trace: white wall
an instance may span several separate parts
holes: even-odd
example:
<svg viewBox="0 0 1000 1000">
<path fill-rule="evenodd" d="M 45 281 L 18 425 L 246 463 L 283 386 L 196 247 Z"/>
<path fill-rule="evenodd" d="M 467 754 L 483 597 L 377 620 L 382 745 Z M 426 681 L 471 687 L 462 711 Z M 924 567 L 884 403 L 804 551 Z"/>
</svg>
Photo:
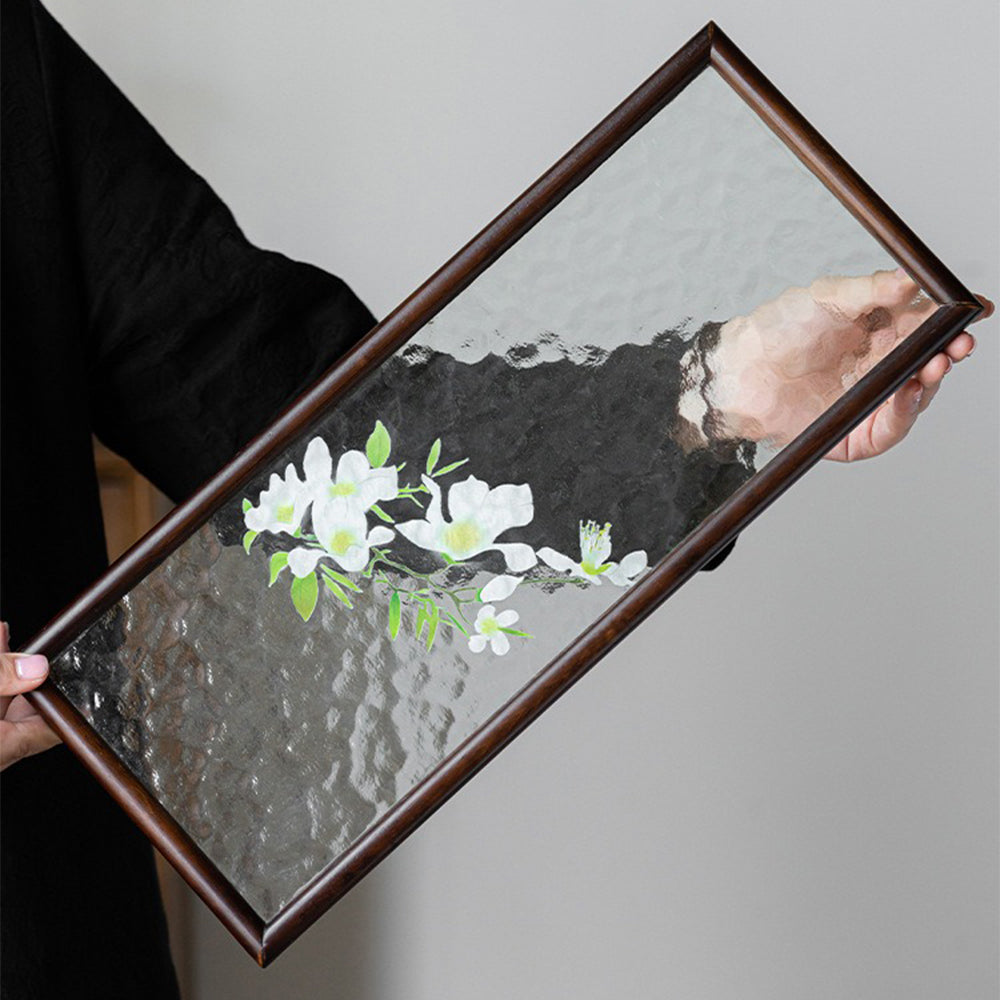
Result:
<svg viewBox="0 0 1000 1000">
<path fill-rule="evenodd" d="M 997 322 L 978 327 L 979 350 L 954 370 L 912 437 L 886 458 L 849 467 L 823 462 L 744 533 L 725 567 L 688 585 L 266 972 L 257 970 L 197 901 L 192 905 L 193 998 L 555 998 L 987 998 L 997 988 Z M 934 4 L 760 0 L 619 0 L 540 0 L 407 2 L 50 0 L 50 8 L 230 205 L 253 241 L 336 271 L 382 316 L 712 16 L 968 285 L 998 297 L 998 11 L 995 0 Z"/>
</svg>

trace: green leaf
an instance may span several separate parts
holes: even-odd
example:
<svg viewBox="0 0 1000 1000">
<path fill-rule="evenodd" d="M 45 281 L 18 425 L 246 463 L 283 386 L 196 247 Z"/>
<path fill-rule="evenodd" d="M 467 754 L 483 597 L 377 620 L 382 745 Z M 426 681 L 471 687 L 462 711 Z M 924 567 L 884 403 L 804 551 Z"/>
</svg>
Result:
<svg viewBox="0 0 1000 1000">
<path fill-rule="evenodd" d="M 335 582 L 328 577 L 324 576 L 323 581 L 326 586 L 330 589 L 334 596 L 349 608 L 353 609 L 353 605 L 344 590 Z"/>
<path fill-rule="evenodd" d="M 401 619 L 401 599 L 398 591 L 394 591 L 391 598 L 389 608 L 389 621 L 388 626 L 391 639 L 395 640 L 399 631 Z"/>
<path fill-rule="evenodd" d="M 244 498 L 242 502 L 242 512 L 245 513 L 253 507 L 252 503 L 248 498 Z"/>
<path fill-rule="evenodd" d="M 414 628 L 415 628 L 415 634 L 418 638 L 420 637 L 425 623 L 429 618 L 426 606 L 421 606 L 417 616 Z"/>
<path fill-rule="evenodd" d="M 396 466 L 397 473 L 403 470 L 407 464 L 408 463 L 404 461 L 404 462 Z"/>
<path fill-rule="evenodd" d="M 387 513 L 377 504 L 373 504 L 369 509 L 373 513 L 382 520 L 389 523 L 395 523 L 393 518 Z"/>
<path fill-rule="evenodd" d="M 427 475 L 432 475 L 440 455 L 442 443 L 439 437 L 432 444 L 426 463 L 426 471 Z"/>
<path fill-rule="evenodd" d="M 434 478 L 440 477 L 454 470 L 467 463 L 470 460 L 466 458 L 449 464 L 438 470 L 433 474 Z"/>
<path fill-rule="evenodd" d="M 436 606 L 433 615 L 429 617 L 428 633 L 426 643 L 426 649 L 431 650 L 439 623 L 440 615 Z"/>
<path fill-rule="evenodd" d="M 513 629 L 507 628 L 500 628 L 500 631 L 504 632 L 511 635 L 528 638 L 534 638 L 531 634 Z"/>
<path fill-rule="evenodd" d="M 318 598 L 318 580 L 316 574 L 312 573 L 306 577 L 293 579 L 291 586 L 291 598 L 294 606 L 304 621 L 308 621 L 314 612 Z"/>
<path fill-rule="evenodd" d="M 270 562 L 270 572 L 269 587 L 273 585 L 282 571 L 287 567 L 288 559 L 288 552 L 278 552 L 272 555 Z"/>
<path fill-rule="evenodd" d="M 375 427 L 366 444 L 366 454 L 370 465 L 374 468 L 384 465 L 389 456 L 391 449 L 391 440 L 388 431 L 380 420 L 376 420 Z"/>
<path fill-rule="evenodd" d="M 466 628 L 458 618 L 451 613 L 445 613 L 443 620 L 454 628 L 456 628 L 464 634 L 468 636 L 468 632 Z"/>
<path fill-rule="evenodd" d="M 249 554 L 251 545 L 258 535 L 258 532 L 254 531 L 247 531 L 243 538 L 243 546 L 246 552 Z"/>
<path fill-rule="evenodd" d="M 353 582 L 351 579 L 327 566 L 323 565 L 322 569 L 325 574 L 342 586 L 355 592 L 361 592 L 362 588 Z"/>
</svg>

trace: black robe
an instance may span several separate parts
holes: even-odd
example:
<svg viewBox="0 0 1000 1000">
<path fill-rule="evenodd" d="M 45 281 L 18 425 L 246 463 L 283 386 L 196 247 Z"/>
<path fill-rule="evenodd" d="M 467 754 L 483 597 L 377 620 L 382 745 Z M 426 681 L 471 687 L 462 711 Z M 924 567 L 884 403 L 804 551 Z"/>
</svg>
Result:
<svg viewBox="0 0 1000 1000">
<path fill-rule="evenodd" d="M 201 178 L 190 170 L 38 2 L 4 0 L 2 30 L 3 167 L 2 546 L 2 618 L 11 624 L 13 649 L 19 648 L 106 568 L 106 555 L 90 435 L 95 434 L 177 502 L 185 498 L 373 326 L 373 316 L 339 278 L 248 244 L 228 210 Z M 141 833 L 63 746 L 15 764 L 2 775 L 2 991 L 4 998 L 177 997 L 150 847 Z M 730 545 L 707 568 L 722 562 Z"/>
</svg>

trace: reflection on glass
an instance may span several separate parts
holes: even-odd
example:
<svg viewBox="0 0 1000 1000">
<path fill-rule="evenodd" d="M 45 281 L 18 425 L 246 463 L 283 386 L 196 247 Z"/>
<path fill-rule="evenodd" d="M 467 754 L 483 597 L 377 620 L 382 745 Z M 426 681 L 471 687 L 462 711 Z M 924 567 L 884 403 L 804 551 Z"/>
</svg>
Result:
<svg viewBox="0 0 1000 1000">
<path fill-rule="evenodd" d="M 262 917 L 271 918 L 708 515 L 923 318 L 930 306 L 881 249 L 711 71 L 705 73 L 435 318 L 64 652 L 54 663 L 55 681 Z"/>
</svg>

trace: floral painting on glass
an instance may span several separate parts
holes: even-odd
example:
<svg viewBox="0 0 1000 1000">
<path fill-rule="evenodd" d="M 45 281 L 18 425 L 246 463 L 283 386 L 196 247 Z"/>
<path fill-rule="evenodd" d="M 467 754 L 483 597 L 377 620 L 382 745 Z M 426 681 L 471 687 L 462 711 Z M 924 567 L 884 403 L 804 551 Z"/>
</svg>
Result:
<svg viewBox="0 0 1000 1000">
<path fill-rule="evenodd" d="M 432 649 L 440 625 L 466 636 L 470 651 L 505 655 L 510 649 L 510 636 L 530 640 L 530 634 L 513 627 L 520 619 L 517 610 L 495 608 L 521 584 L 577 582 L 598 586 L 603 580 L 625 588 L 649 566 L 645 551 L 632 551 L 619 563 L 611 561 L 611 523 L 579 522 L 579 562 L 549 547 L 499 540 L 507 529 L 529 525 L 535 516 L 531 484 L 501 484 L 493 488 L 473 475 L 449 483 L 446 501 L 439 480 L 451 477 L 469 461 L 465 458 L 439 465 L 443 448 L 440 437 L 432 444 L 418 485 L 399 485 L 405 464 L 388 464 L 393 444 L 385 425 L 378 419 L 362 451 L 353 449 L 339 456 L 335 474 L 330 449 L 322 437 L 314 437 L 305 449 L 303 478 L 290 462 L 283 477 L 274 472 L 256 504 L 244 498 L 242 506 L 246 528 L 242 543 L 248 554 L 261 532 L 273 535 L 269 547 L 281 546 L 270 554 L 268 587 L 276 585 L 285 570 L 290 571 L 290 599 L 299 615 L 308 622 L 324 588 L 349 611 L 355 608 L 350 595 L 361 593 L 366 584 L 386 600 L 386 626 L 392 640 L 407 626 Z M 467 585 L 476 557 L 488 551 L 500 552 L 508 570 L 480 586 Z M 430 573 L 412 568 L 395 548 L 400 541 L 437 555 L 443 565 Z M 401 520 L 398 505 L 415 504 L 425 516 Z"/>
</svg>

